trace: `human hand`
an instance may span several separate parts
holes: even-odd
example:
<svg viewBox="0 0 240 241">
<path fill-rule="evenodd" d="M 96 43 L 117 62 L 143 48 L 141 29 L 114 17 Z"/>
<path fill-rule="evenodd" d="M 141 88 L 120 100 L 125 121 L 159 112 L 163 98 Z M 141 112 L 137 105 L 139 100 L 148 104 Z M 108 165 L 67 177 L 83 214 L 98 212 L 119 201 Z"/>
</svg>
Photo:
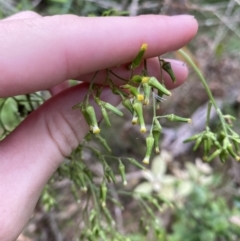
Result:
<svg viewBox="0 0 240 241">
<path fill-rule="evenodd" d="M 151 58 L 148 63 L 149 74 L 159 77 L 159 63 L 154 57 L 181 48 L 195 36 L 197 29 L 197 24 L 193 16 L 178 16 L 174 17 L 160 16 L 86 18 L 69 15 L 48 17 L 42 17 L 32 12 L 23 12 L 0 21 L 0 97 L 5 97 L 33 92 L 50 88 L 53 97 L 47 101 L 38 109 L 29 115 L 15 130 L 0 143 L 0 241 L 11 241 L 16 239 L 29 219 L 40 195 L 42 189 L 51 176 L 62 162 L 81 141 L 88 131 L 88 126 L 79 111 L 74 111 L 70 108 L 83 99 L 88 89 L 88 84 L 82 84 L 69 88 L 66 79 L 77 79 L 88 82 L 95 71 L 113 67 L 115 72 L 123 76 L 127 73 L 124 64 L 129 63 L 134 58 L 142 43 L 148 43 L 146 57 Z M 172 61 L 172 67 L 177 77 L 177 84 L 173 85 L 166 74 L 165 81 L 168 88 L 174 88 L 185 80 L 188 72 L 186 66 L 176 61 Z M 107 87 L 101 95 L 106 101 L 116 105 L 119 101 L 118 97 L 111 95 Z M 97 83 L 104 82 L 105 71 L 97 75 Z"/>
</svg>

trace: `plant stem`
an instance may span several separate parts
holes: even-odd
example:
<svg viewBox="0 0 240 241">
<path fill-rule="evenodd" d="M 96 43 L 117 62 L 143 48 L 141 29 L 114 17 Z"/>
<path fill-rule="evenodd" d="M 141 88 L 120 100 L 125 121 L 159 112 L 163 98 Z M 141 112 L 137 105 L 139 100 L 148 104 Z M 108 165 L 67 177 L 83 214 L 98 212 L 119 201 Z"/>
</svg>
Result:
<svg viewBox="0 0 240 241">
<path fill-rule="evenodd" d="M 211 100 L 210 102 L 209 100 L 207 114 L 206 123 L 206 127 L 209 128 L 210 116 L 212 104 Z"/>
<path fill-rule="evenodd" d="M 187 62 L 194 70 L 198 76 L 204 87 L 206 92 L 207 92 L 208 96 L 214 107 L 219 117 L 220 121 L 222 125 L 225 136 L 227 136 L 227 130 L 224 118 L 221 111 L 218 107 L 212 94 L 208 86 L 207 81 L 206 81 L 198 67 L 197 67 L 191 58 L 181 49 L 178 52 L 182 55 Z"/>
</svg>

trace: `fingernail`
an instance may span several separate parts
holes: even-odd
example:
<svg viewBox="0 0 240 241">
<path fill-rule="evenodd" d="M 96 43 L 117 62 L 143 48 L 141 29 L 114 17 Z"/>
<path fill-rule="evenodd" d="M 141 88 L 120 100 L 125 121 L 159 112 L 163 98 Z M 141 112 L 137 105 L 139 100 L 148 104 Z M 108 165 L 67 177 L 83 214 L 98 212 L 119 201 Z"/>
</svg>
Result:
<svg viewBox="0 0 240 241">
<path fill-rule="evenodd" d="M 172 16 L 176 18 L 187 19 L 193 19 L 196 17 L 192 15 L 182 14 L 184 15 L 178 15 Z"/>
</svg>

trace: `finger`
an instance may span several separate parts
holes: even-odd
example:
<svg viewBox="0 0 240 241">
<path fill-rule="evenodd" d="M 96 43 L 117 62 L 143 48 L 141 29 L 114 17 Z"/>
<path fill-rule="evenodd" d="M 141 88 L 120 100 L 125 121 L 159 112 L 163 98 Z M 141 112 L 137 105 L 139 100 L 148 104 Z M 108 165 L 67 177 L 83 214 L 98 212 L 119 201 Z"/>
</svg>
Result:
<svg viewBox="0 0 240 241">
<path fill-rule="evenodd" d="M 0 168 L 0 195 L 5 197 L 0 199 L 0 240 L 15 240 L 23 227 L 30 217 L 33 209 L 39 197 L 41 190 L 51 176 L 63 160 L 65 156 L 69 155 L 73 149 L 75 149 L 82 140 L 89 128 L 79 110 L 72 110 L 71 107 L 83 99 L 88 91 L 88 86 L 84 83 L 60 93 L 52 98 L 31 114 L 5 139 L 0 144 L 0 153 L 1 157 Z M 119 101 L 118 97 L 111 95 L 109 90 L 105 89 L 101 96 L 106 101 L 116 105 Z M 101 113 L 97 112 L 99 119 Z"/>
<path fill-rule="evenodd" d="M 173 82 L 169 74 L 164 71 L 162 71 L 164 83 L 168 89 L 172 89 L 177 87 L 183 83 L 186 79 L 188 75 L 188 70 L 186 64 L 180 61 L 176 60 L 165 59 L 165 60 L 170 62 L 174 73 L 176 77 L 176 83 L 173 83 Z M 108 77 L 118 85 L 124 84 L 124 81 L 115 76 L 116 75 L 125 79 L 128 80 L 130 76 L 130 72 L 128 71 L 127 70 L 125 65 L 120 66 L 115 68 L 110 69 L 115 75 L 111 74 L 111 72 L 107 74 L 107 70 L 99 71 L 99 72 L 94 80 L 94 83 L 96 83 L 100 84 L 104 82 L 104 80 Z M 152 59 L 148 59 L 147 63 L 148 69 L 148 75 L 151 76 L 155 76 L 158 80 L 162 80 L 161 75 L 160 66 L 159 62 L 157 58 L 150 58 Z M 92 73 L 84 75 L 78 77 L 77 79 L 86 81 L 87 82 L 91 82 L 95 73 Z M 144 66 L 139 66 L 141 67 L 135 70 L 133 74 L 141 74 L 142 68 Z"/>
<path fill-rule="evenodd" d="M 25 19 L 32 18 L 37 18 L 42 16 L 34 12 L 30 11 L 24 11 L 19 13 L 18 13 L 3 19 L 2 19 L 0 23 L 4 21 L 15 20 Z"/>
<path fill-rule="evenodd" d="M 49 92 L 50 90 L 51 95 L 55 95 L 61 92 L 70 87 L 70 84 L 68 80 L 67 80 L 63 82 L 55 86 L 54 86 L 51 88 L 50 88 Z"/>
<path fill-rule="evenodd" d="M 67 15 L 63 16 L 59 16 L 39 18 L 35 18 L 3 22 L 0 26 L 0 82 L 1 86 L 0 93 L 0 97 L 21 94 L 49 88 L 62 82 L 67 79 L 74 79 L 78 76 L 98 70 L 117 66 L 129 62 L 134 58 L 142 43 L 147 43 L 149 47 L 146 53 L 147 58 L 157 56 L 167 52 L 175 50 L 183 46 L 193 38 L 197 30 L 197 21 L 192 17 L 186 16 L 176 17 L 161 16 L 118 17 L 86 18 Z"/>
</svg>

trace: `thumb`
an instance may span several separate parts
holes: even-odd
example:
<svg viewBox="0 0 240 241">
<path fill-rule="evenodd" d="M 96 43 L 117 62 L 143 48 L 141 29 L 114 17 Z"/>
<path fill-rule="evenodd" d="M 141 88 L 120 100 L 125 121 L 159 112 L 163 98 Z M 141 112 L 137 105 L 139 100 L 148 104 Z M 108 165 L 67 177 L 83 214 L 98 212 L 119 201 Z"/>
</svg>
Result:
<svg viewBox="0 0 240 241">
<path fill-rule="evenodd" d="M 0 153 L 1 157 L 0 166 L 0 196 L 4 196 L 0 201 L 0 226 L 3 227 L 0 231 L 0 240 L 14 240 L 20 232 L 30 217 L 43 187 L 64 159 L 64 157 L 69 155 L 73 149 L 77 147 L 87 133 L 89 128 L 80 111 L 71 109 L 73 105 L 83 100 L 88 90 L 88 84 L 80 84 L 58 94 L 43 104 L 40 108 L 29 115 L 11 134 L 0 143 Z M 112 95 L 110 90 L 106 88 L 102 93 L 101 97 L 104 101 L 111 102 L 114 106 L 119 102 L 119 98 Z M 99 119 L 101 113 L 97 113 Z"/>
</svg>

